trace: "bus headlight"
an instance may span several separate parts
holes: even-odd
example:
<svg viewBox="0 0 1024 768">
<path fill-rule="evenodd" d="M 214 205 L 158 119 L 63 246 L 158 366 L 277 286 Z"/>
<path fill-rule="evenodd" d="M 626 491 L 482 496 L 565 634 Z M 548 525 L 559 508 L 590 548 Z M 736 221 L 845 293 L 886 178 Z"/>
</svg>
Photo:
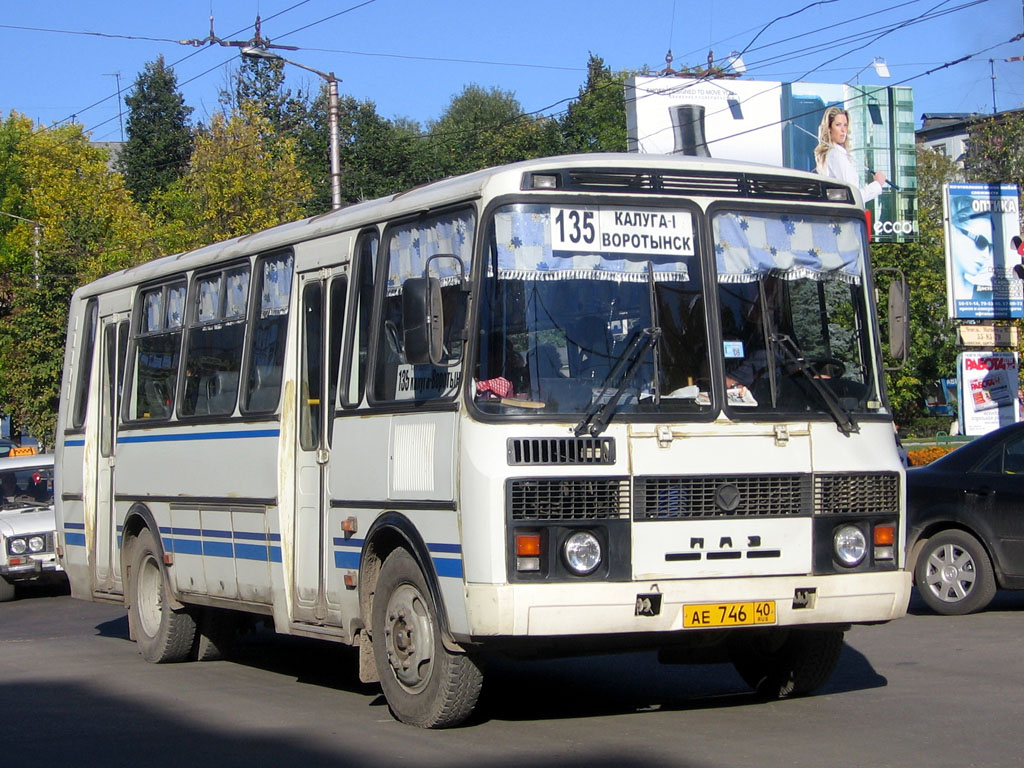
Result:
<svg viewBox="0 0 1024 768">
<path fill-rule="evenodd" d="M 867 542 L 863 532 L 858 527 L 851 525 L 845 525 L 836 530 L 834 536 L 834 551 L 837 558 L 841 563 L 847 566 L 855 566 L 862 562 L 867 550 L 866 546 Z"/>
<path fill-rule="evenodd" d="M 574 574 L 582 576 L 590 574 L 601 564 L 602 556 L 601 544 L 595 535 L 586 531 L 581 531 L 572 534 L 565 539 L 563 546 L 563 554 L 567 566 Z"/>
<path fill-rule="evenodd" d="M 24 554 L 27 550 L 27 541 L 23 538 L 15 538 L 10 540 L 9 546 L 9 550 L 12 554 L 17 555 Z"/>
<path fill-rule="evenodd" d="M 33 536 L 28 539 L 28 548 L 30 552 L 35 553 L 41 552 L 45 546 L 45 541 L 43 537 L 36 535 L 38 536 Z"/>
</svg>

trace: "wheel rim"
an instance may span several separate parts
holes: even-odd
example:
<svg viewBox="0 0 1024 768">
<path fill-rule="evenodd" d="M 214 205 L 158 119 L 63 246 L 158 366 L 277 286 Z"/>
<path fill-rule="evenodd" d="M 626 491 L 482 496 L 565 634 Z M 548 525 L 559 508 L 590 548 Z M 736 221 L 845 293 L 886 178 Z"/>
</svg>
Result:
<svg viewBox="0 0 1024 768">
<path fill-rule="evenodd" d="M 385 639 L 389 664 L 397 681 L 410 693 L 416 693 L 422 690 L 430 680 L 434 655 L 434 634 L 430 608 L 419 590 L 408 584 L 403 584 L 393 592 L 388 602 L 385 628 Z"/>
<path fill-rule="evenodd" d="M 953 603 L 966 599 L 973 589 L 977 578 L 977 569 L 974 559 L 967 550 L 960 546 L 950 543 L 933 550 L 928 557 L 925 584 L 933 595 L 944 602 Z"/>
<path fill-rule="evenodd" d="M 162 577 L 160 566 L 154 557 L 150 555 L 143 559 L 139 566 L 138 585 L 136 597 L 138 614 L 142 629 L 148 637 L 155 637 L 159 629 L 162 615 L 163 600 Z"/>
</svg>

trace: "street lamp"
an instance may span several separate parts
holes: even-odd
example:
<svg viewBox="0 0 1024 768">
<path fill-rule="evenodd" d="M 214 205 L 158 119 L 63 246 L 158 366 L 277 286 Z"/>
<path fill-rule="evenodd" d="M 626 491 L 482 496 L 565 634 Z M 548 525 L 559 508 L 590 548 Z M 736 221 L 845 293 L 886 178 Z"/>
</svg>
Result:
<svg viewBox="0 0 1024 768">
<path fill-rule="evenodd" d="M 241 56 L 252 59 L 278 60 L 316 74 L 328 83 L 329 103 L 328 115 L 329 119 L 331 186 L 332 209 L 338 210 L 342 207 L 341 197 L 340 170 L 338 85 L 339 79 L 332 73 L 325 73 L 316 69 L 288 59 L 258 46 L 249 46 L 241 49 Z"/>
<path fill-rule="evenodd" d="M 848 84 L 853 80 L 859 81 L 859 75 L 869 67 L 873 67 L 877 75 L 882 78 L 890 78 L 891 75 L 884 57 L 875 57 L 871 62 L 860 69 L 847 83 Z"/>
</svg>

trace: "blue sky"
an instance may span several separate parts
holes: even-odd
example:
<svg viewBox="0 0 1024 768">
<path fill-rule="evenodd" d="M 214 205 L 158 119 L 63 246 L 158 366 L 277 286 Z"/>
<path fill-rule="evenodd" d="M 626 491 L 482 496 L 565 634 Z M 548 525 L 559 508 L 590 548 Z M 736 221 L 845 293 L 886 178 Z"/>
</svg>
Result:
<svg viewBox="0 0 1024 768">
<path fill-rule="evenodd" d="M 917 117 L 926 112 L 991 112 L 993 103 L 990 58 L 994 61 L 997 106 L 1000 110 L 1024 106 L 1024 61 L 1006 63 L 1005 58 L 1024 55 L 1024 41 L 1006 42 L 1024 29 L 1024 9 L 1020 0 L 830 0 L 699 2 L 680 0 L 515 0 L 182 0 L 163 4 L 148 0 L 40 0 L 30 3 L 0 0 L 0 117 L 14 110 L 47 125 L 74 117 L 100 142 L 120 139 L 116 72 L 123 96 L 147 62 L 162 54 L 174 67 L 182 92 L 196 119 L 203 120 L 219 108 L 217 96 L 237 62 L 238 48 L 183 46 L 172 41 L 207 37 L 212 10 L 217 37 L 236 40 L 250 39 L 256 14 L 263 16 L 263 36 L 276 43 L 298 46 L 300 50 L 280 52 L 288 58 L 341 77 L 341 92 L 373 101 L 383 117 L 407 117 L 424 123 L 439 116 L 454 95 L 470 83 L 512 91 L 526 111 L 556 114 L 579 92 L 589 52 L 602 56 L 613 69 L 663 68 L 667 49 L 672 48 L 676 65 L 705 63 L 710 48 L 717 58 L 745 48 L 746 78 L 844 83 L 859 74 L 859 83 L 912 85 Z M 292 89 L 320 87 L 318 77 L 289 67 L 287 83 Z M 892 78 L 882 81 L 869 65 L 876 56 L 886 59 Z M 941 69 L 942 65 L 972 54 L 973 59 Z"/>
</svg>

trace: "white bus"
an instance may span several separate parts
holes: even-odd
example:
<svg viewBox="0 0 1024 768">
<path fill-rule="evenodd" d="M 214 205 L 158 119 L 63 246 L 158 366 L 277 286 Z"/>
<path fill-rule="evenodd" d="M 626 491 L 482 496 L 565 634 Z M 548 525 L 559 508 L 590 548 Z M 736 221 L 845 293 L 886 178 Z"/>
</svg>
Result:
<svg viewBox="0 0 1024 768">
<path fill-rule="evenodd" d="M 656 647 L 665 662 L 732 661 L 747 682 L 769 697 L 807 693 L 828 680 L 850 624 L 885 622 L 905 614 L 911 582 L 903 569 L 904 479 L 886 396 L 864 216 L 852 187 L 784 169 L 689 158 L 609 154 L 548 158 L 474 173 L 131 268 L 78 289 L 71 303 L 56 451 L 59 549 L 76 597 L 125 603 L 132 636 L 149 662 L 217 657 L 240 619 L 259 616 L 277 631 L 358 645 L 361 679 L 378 681 L 396 718 L 425 728 L 454 725 L 471 713 L 481 689 L 483 654 L 542 655 Z"/>
</svg>

